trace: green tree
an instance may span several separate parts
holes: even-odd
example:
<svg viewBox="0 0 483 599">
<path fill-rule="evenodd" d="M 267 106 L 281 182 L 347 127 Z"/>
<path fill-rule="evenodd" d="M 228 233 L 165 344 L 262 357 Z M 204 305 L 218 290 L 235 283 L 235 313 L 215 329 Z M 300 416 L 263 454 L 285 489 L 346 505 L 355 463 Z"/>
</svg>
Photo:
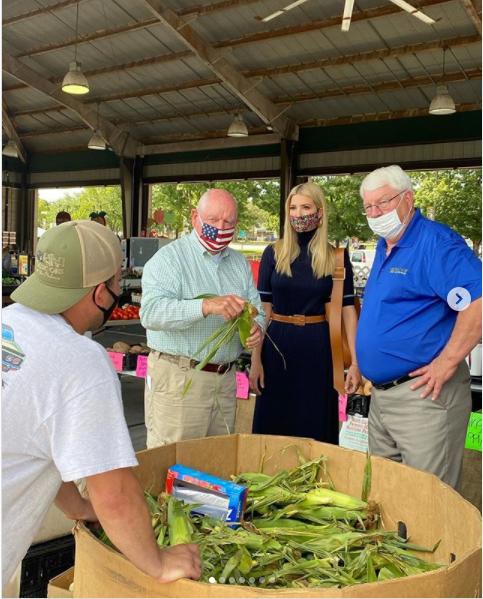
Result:
<svg viewBox="0 0 483 599">
<path fill-rule="evenodd" d="M 335 241 L 336 247 L 339 247 L 341 241 L 348 237 L 357 237 L 364 241 L 371 239 L 373 234 L 368 225 L 366 217 L 361 212 L 362 201 L 359 194 L 359 190 L 363 176 L 351 175 L 353 176 L 335 176 L 313 177 L 313 182 L 318 183 L 322 188 L 326 197 L 329 221 L 329 238 Z"/>
<path fill-rule="evenodd" d="M 278 180 L 250 180 L 248 181 L 237 181 L 219 182 L 211 184 L 203 183 L 154 184 L 152 192 L 152 206 L 153 212 L 157 209 L 174 212 L 176 217 L 175 225 L 173 227 L 178 234 L 191 225 L 191 210 L 196 207 L 200 198 L 210 187 L 227 189 L 237 200 L 239 209 L 239 229 L 250 230 L 256 227 L 265 227 L 269 230 L 269 226 L 273 221 L 273 216 L 279 214 L 279 197 L 280 189 Z"/>
<path fill-rule="evenodd" d="M 415 173 L 411 175 L 414 182 L 415 204 L 420 207 L 423 214 L 447 225 L 472 242 L 474 252 L 478 255 L 482 241 L 482 230 L 481 226 L 482 212 L 482 199 L 481 195 L 482 177 L 482 169 L 457 169 L 432 172 Z"/>
<path fill-rule="evenodd" d="M 114 231 L 119 233 L 123 231 L 122 216 L 122 207 L 121 190 L 119 186 L 110 186 L 108 187 L 90 187 L 78 192 L 72 194 L 68 192 L 61 198 L 54 202 L 47 202 L 44 200 L 39 200 L 39 207 L 38 211 L 39 225 L 45 224 L 47 229 L 54 223 L 56 215 L 59 211 L 64 210 L 70 213 L 73 220 L 89 220 L 89 214 L 94 211 L 98 212 L 102 211 L 106 212 L 107 225 Z"/>
</svg>

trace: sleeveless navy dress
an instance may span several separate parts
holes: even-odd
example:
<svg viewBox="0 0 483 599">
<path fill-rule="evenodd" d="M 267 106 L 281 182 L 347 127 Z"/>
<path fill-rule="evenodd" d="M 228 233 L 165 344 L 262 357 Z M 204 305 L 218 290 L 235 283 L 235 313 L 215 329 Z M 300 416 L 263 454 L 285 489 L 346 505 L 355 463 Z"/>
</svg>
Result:
<svg viewBox="0 0 483 599">
<path fill-rule="evenodd" d="M 308 324 L 301 326 L 271 321 L 267 332 L 282 353 L 286 362 L 285 371 L 282 358 L 267 337 L 262 348 L 262 361 L 265 377 L 265 387 L 256 402 L 253 427 L 253 433 L 307 437 L 338 445 L 339 426 L 338 419 L 338 396 L 333 387 L 332 360 L 328 322 Z M 325 303 L 330 300 L 333 285 L 331 276 L 316 279 L 311 268 L 311 258 L 307 251 L 309 243 L 316 230 L 297 234 L 301 253 L 292 264 L 292 278 L 275 271 L 275 259 L 273 247 L 268 245 L 263 254 L 260 267 L 258 286 L 262 302 L 270 302 L 274 313 L 288 316 L 298 314 L 309 316 L 325 314 Z M 346 278 L 344 282 L 343 306 L 354 305 L 353 274 L 349 256 L 345 250 Z"/>
</svg>

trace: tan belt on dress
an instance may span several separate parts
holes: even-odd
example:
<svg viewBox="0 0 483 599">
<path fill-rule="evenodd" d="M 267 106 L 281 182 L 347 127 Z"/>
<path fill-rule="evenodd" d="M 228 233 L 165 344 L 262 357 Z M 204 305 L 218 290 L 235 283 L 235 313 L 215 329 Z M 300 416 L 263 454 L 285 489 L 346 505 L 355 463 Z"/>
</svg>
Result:
<svg viewBox="0 0 483 599">
<path fill-rule="evenodd" d="M 276 321 L 288 324 L 292 324 L 296 326 L 305 326 L 306 324 L 310 324 L 322 322 L 326 321 L 326 315 L 309 316 L 301 315 L 296 315 L 288 316 L 271 313 L 270 318 Z"/>
</svg>

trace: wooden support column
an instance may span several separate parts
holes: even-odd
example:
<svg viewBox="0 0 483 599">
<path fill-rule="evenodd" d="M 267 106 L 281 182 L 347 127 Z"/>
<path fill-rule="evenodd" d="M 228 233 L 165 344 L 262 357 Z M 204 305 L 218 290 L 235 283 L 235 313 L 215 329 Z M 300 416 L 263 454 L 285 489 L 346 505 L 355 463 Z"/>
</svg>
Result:
<svg viewBox="0 0 483 599">
<path fill-rule="evenodd" d="M 37 244 L 38 208 L 38 189 L 25 189 L 25 193 L 22 189 L 22 195 L 21 197 L 23 206 L 22 210 L 21 233 L 23 237 L 21 237 L 22 244 L 18 244 L 20 249 L 35 257 L 35 253 Z"/>
<path fill-rule="evenodd" d="M 28 204 L 29 200 L 29 191 L 27 188 L 27 165 L 22 162 L 21 179 L 21 185 L 19 199 L 19 211 L 16 229 L 17 237 L 17 243 L 20 251 L 28 251 L 33 252 L 33 248 L 32 239 L 29 239 L 29 236 L 32 232 L 32 228 L 28 220 L 29 210 Z M 37 226 L 37 222 L 36 220 L 35 226 Z M 36 228 L 34 233 L 37 233 Z"/>
<path fill-rule="evenodd" d="M 147 230 L 147 219 L 151 216 L 152 208 L 152 185 L 148 184 L 143 184 L 142 187 L 141 210 L 141 230 L 146 227 Z"/>
<path fill-rule="evenodd" d="M 296 180 L 298 143 L 287 139 L 281 139 L 281 164 L 280 187 L 280 221 L 279 234 L 280 238 L 283 237 L 283 231 L 285 219 L 285 203 L 290 191 L 296 184 Z"/>
<path fill-rule="evenodd" d="M 137 156 L 134 163 L 133 180 L 132 213 L 132 236 L 140 236 L 143 225 L 142 215 L 143 193 L 143 171 L 144 161 L 142 157 Z"/>
<path fill-rule="evenodd" d="M 132 221 L 133 198 L 134 159 L 121 157 L 120 160 L 120 170 L 121 190 L 122 204 L 123 226 L 123 235 L 124 239 L 128 239 L 133 236 Z"/>
<path fill-rule="evenodd" d="M 143 158 L 138 156 L 136 159 L 124 158 L 120 158 L 120 172 L 123 213 L 123 233 L 125 239 L 139 236 L 143 225 L 142 203 L 143 193 Z"/>
</svg>

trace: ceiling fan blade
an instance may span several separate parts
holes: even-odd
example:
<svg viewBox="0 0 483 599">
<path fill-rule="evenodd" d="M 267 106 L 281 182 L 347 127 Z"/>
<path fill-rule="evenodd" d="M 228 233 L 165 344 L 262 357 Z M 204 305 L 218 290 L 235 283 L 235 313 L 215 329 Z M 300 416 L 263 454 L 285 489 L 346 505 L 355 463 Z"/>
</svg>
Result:
<svg viewBox="0 0 483 599">
<path fill-rule="evenodd" d="M 393 3 L 409 13 L 419 19 L 423 22 L 429 24 L 434 24 L 436 21 L 404 0 L 389 0 Z"/>
<path fill-rule="evenodd" d="M 262 22 L 267 22 L 288 11 L 308 1 L 309 0 L 296 0 L 290 4 L 282 9 L 275 12 L 268 16 L 264 18 L 260 19 Z"/>
<path fill-rule="evenodd" d="M 354 0 L 345 0 L 344 11 L 342 21 L 341 32 L 348 32 L 349 30 L 352 16 L 354 3 Z"/>
</svg>

